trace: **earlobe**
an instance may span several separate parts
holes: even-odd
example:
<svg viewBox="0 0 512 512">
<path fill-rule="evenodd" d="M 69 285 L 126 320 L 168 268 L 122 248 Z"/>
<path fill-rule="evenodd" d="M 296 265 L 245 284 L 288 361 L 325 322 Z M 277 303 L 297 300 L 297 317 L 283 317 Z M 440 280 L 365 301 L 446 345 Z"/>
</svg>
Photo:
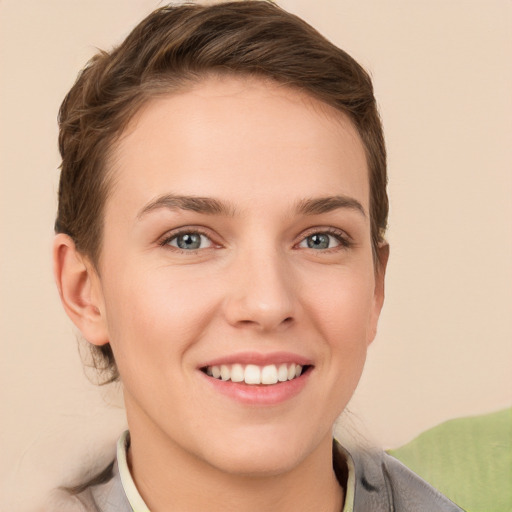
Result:
<svg viewBox="0 0 512 512">
<path fill-rule="evenodd" d="M 375 276 L 374 302 L 370 322 L 370 330 L 368 338 L 368 344 L 370 344 L 374 339 L 376 335 L 378 322 L 384 301 L 385 293 L 385 276 L 390 250 L 388 243 L 383 243 L 378 247 Z"/>
<path fill-rule="evenodd" d="M 103 345 L 109 342 L 103 300 L 99 278 L 92 264 L 82 255 L 77 251 L 74 241 L 66 234 L 56 234 L 53 246 L 53 256 L 54 274 L 60 297 L 65 311 L 87 341 L 95 345 Z"/>
</svg>

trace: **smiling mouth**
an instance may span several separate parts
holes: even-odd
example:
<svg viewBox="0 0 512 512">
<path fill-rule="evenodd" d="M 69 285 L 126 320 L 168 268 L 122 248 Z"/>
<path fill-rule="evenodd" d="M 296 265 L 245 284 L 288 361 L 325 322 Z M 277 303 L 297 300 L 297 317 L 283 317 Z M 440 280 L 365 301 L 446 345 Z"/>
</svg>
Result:
<svg viewBox="0 0 512 512">
<path fill-rule="evenodd" d="M 313 366 L 291 363 L 273 364 L 262 366 L 251 364 L 244 365 L 235 363 L 237 364 L 227 364 L 202 367 L 201 371 L 212 378 L 224 381 L 228 381 L 250 385 L 273 385 L 289 381 L 294 380 L 305 374 Z"/>
</svg>

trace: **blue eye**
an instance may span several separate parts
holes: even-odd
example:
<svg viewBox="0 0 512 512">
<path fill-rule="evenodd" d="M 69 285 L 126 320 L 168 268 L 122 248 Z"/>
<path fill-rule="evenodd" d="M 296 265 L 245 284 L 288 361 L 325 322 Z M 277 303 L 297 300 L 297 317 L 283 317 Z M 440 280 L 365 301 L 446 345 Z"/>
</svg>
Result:
<svg viewBox="0 0 512 512">
<path fill-rule="evenodd" d="M 342 243 L 339 237 L 328 233 L 318 232 L 320 233 L 314 233 L 306 237 L 299 245 L 299 247 L 306 247 L 311 249 L 320 250 L 330 249 L 331 248 L 340 246 Z"/>
<path fill-rule="evenodd" d="M 200 233 L 196 232 L 184 232 L 173 236 L 165 241 L 165 245 L 169 245 L 178 248 L 182 250 L 195 250 L 213 246 L 211 240 L 206 236 Z"/>
</svg>

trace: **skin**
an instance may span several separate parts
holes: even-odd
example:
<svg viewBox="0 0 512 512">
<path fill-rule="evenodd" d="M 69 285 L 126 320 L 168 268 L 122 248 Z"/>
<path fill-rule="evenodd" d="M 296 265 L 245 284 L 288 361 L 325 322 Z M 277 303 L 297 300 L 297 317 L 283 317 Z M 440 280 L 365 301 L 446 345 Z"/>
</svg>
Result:
<svg viewBox="0 0 512 512">
<path fill-rule="evenodd" d="M 325 104 L 290 88 L 254 78 L 209 77 L 184 92 L 151 99 L 132 121 L 115 150 L 111 163 L 115 179 L 105 210 L 104 237 L 98 269 L 77 252 L 67 235 L 56 236 L 54 255 L 56 277 L 65 309 L 88 341 L 97 345 L 111 343 L 121 375 L 132 442 L 128 458 L 137 488 L 152 511 L 175 510 L 341 510 L 344 494 L 332 470 L 332 426 L 355 390 L 363 368 L 368 345 L 374 338 L 382 305 L 387 246 L 380 249 L 380 266 L 374 267 L 370 235 L 368 171 L 362 142 L 348 118 Z M 300 393 L 276 404 L 244 403 L 219 393 L 198 368 L 206 362 L 244 352 L 267 355 L 280 351 L 301 355 L 313 364 Z M 209 213 L 173 207 L 157 201 L 164 195 L 206 197 L 222 202 L 226 211 Z M 333 196 L 346 200 L 339 207 L 321 212 L 299 211 L 298 204 Z M 176 230 L 188 233 L 201 232 L 201 247 L 195 250 L 177 248 Z M 314 234 L 327 233 L 328 248 L 308 247 Z"/>
</svg>

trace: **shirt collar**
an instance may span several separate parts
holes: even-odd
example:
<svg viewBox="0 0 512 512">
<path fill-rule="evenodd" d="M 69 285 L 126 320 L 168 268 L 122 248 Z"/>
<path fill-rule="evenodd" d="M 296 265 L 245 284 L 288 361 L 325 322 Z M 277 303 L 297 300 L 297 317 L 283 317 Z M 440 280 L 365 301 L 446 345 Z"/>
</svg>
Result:
<svg viewBox="0 0 512 512">
<path fill-rule="evenodd" d="M 345 494 L 344 505 L 341 512 L 354 512 L 355 482 L 356 482 L 355 475 L 355 464 L 350 454 L 342 445 L 335 441 L 334 443 L 333 450 L 338 451 L 333 454 L 335 459 L 337 455 L 346 463 L 347 471 L 347 476 Z"/>
<path fill-rule="evenodd" d="M 136 512 L 151 512 L 140 495 L 133 480 L 128 466 L 127 457 L 127 451 L 130 445 L 130 440 L 129 431 L 127 430 L 120 437 L 117 444 L 117 457 L 118 467 L 122 485 L 127 498 L 133 511 Z"/>
<path fill-rule="evenodd" d="M 134 512 L 151 512 L 140 495 L 133 480 L 128 466 L 127 457 L 127 451 L 130 445 L 130 440 L 129 431 L 127 430 L 120 437 L 117 444 L 117 459 L 120 477 L 123 488 L 130 505 Z M 339 443 L 335 442 L 333 449 L 338 451 L 344 459 L 347 465 L 348 475 L 346 486 L 345 499 L 344 506 L 341 512 L 353 512 L 354 508 L 355 480 L 355 469 L 353 460 L 349 453 Z"/>
</svg>

